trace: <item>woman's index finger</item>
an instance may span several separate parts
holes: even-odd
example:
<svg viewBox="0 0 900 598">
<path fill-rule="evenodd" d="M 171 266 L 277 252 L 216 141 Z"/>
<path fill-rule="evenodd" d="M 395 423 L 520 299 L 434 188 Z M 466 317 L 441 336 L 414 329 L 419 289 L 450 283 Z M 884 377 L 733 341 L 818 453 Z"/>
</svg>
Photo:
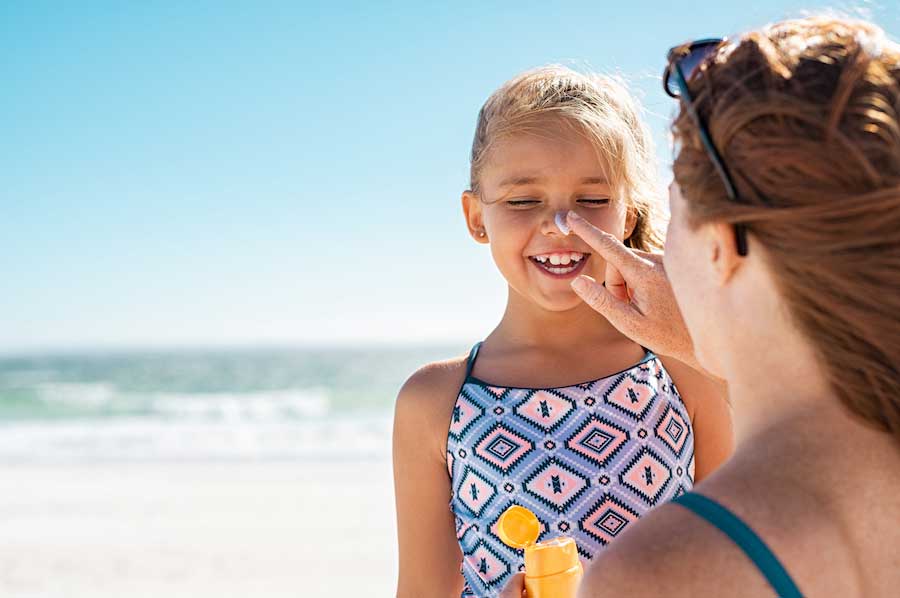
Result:
<svg viewBox="0 0 900 598">
<path fill-rule="evenodd" d="M 578 215 L 570 211 L 567 216 L 567 222 L 573 232 L 581 238 L 603 258 L 620 272 L 626 275 L 635 271 L 636 267 L 643 264 L 644 260 L 637 256 L 618 239 L 614 236 L 594 226 Z"/>
</svg>

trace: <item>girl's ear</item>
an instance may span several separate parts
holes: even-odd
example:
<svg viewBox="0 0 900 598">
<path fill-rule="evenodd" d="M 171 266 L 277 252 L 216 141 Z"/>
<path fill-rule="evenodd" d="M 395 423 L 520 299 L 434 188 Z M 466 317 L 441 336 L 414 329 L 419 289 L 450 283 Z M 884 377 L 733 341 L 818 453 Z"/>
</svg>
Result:
<svg viewBox="0 0 900 598">
<path fill-rule="evenodd" d="M 623 236 L 623 241 L 627 246 L 629 240 L 634 233 L 638 223 L 638 215 L 637 210 L 629 206 L 627 210 L 626 217 L 625 228 Z"/>
<path fill-rule="evenodd" d="M 465 190 L 462 195 L 462 206 L 468 230 L 470 235 L 477 243 L 488 244 L 489 240 L 484 226 L 482 204 L 479 197 L 472 190 Z"/>
</svg>

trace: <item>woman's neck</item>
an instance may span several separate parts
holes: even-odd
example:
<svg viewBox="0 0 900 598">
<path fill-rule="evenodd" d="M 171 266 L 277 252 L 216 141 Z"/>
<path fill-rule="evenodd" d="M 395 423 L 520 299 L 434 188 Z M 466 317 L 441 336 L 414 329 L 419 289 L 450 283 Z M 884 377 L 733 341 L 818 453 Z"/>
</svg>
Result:
<svg viewBox="0 0 900 598">
<path fill-rule="evenodd" d="M 738 438 L 734 456 L 729 462 L 729 470 L 740 478 L 760 480 L 755 476 L 762 476 L 771 485 L 790 487 L 810 496 L 825 497 L 844 497 L 857 504 L 862 495 L 884 496 L 895 494 L 900 485 L 900 452 L 895 438 L 870 424 L 848 410 L 833 393 L 797 398 L 784 406 L 777 405 L 783 394 L 768 384 L 757 384 L 761 391 L 752 397 L 740 389 L 732 396 L 735 404 L 734 421 Z M 756 413 L 746 409 L 746 401 L 751 399 L 756 403 L 771 408 L 769 416 L 755 417 Z"/>
<path fill-rule="evenodd" d="M 780 450 L 787 452 L 797 449 L 807 454 L 827 455 L 834 450 L 840 451 L 858 441 L 862 443 L 890 441 L 888 436 L 880 433 L 843 405 L 830 383 L 828 373 L 810 344 L 797 332 L 784 325 L 777 337 L 765 339 L 756 338 L 750 333 L 735 336 L 741 343 L 732 345 L 732 351 L 720 352 L 734 417 L 737 451 L 753 452 L 760 447 L 765 452 Z M 866 392 L 861 386 L 857 392 Z"/>
<path fill-rule="evenodd" d="M 732 351 L 719 353 L 728 387 L 729 399 L 734 411 L 735 431 L 737 446 L 767 435 L 770 429 L 780 429 L 785 423 L 802 422 L 813 412 L 837 405 L 837 400 L 828 383 L 827 377 L 807 344 L 792 334 L 783 334 L 776 340 L 769 339 L 766 344 L 749 334 L 741 338 L 741 345 L 732 345 Z M 760 351 L 757 346 L 765 346 L 768 350 Z"/>
</svg>

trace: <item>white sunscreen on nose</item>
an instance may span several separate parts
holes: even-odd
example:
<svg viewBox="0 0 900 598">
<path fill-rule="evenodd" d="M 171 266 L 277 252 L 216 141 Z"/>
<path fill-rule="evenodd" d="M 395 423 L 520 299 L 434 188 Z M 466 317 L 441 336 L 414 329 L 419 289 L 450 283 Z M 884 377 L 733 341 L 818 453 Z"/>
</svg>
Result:
<svg viewBox="0 0 900 598">
<path fill-rule="evenodd" d="M 571 231 L 566 221 L 567 211 L 558 211 L 555 215 L 555 223 L 558 229 L 565 235 L 569 235 Z"/>
</svg>

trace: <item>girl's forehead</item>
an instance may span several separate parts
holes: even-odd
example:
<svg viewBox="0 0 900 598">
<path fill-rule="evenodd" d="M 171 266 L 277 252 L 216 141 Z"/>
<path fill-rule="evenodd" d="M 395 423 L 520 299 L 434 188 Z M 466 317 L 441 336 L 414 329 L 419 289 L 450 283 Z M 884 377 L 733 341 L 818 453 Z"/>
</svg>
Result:
<svg viewBox="0 0 900 598">
<path fill-rule="evenodd" d="M 491 153 L 502 159 L 504 155 L 514 154 L 552 152 L 564 152 L 568 154 L 574 154 L 593 151 L 595 145 L 586 133 L 575 129 L 571 125 L 550 122 L 539 126 L 534 126 L 521 130 L 508 132 L 497 138 L 490 148 Z"/>
<path fill-rule="evenodd" d="M 482 175 L 484 183 L 498 185 L 515 181 L 521 184 L 529 182 L 535 183 L 540 181 L 534 179 L 567 179 L 594 184 L 601 184 L 607 181 L 604 163 L 594 145 L 584 136 L 561 131 L 553 134 L 541 134 L 521 133 L 509 135 L 498 141 L 490 148 Z"/>
</svg>

